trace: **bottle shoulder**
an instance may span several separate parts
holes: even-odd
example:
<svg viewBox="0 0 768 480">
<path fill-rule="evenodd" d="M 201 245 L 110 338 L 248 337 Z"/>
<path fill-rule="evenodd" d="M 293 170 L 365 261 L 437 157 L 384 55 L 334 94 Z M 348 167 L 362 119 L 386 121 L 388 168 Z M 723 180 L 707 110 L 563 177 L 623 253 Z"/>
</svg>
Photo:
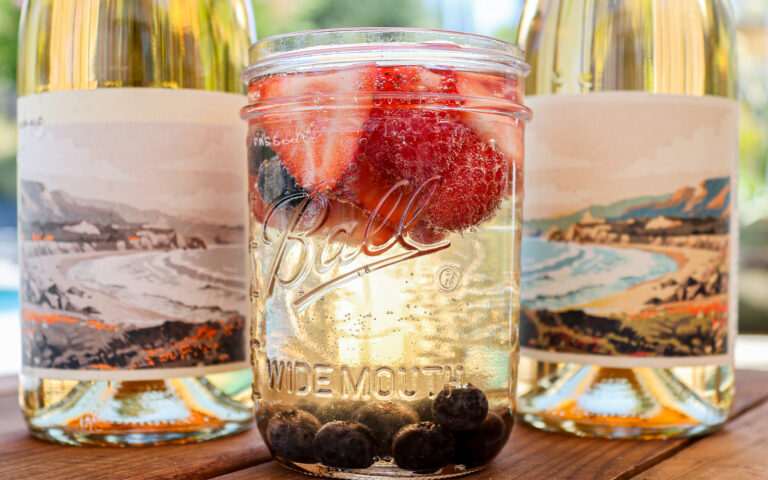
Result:
<svg viewBox="0 0 768 480">
<path fill-rule="evenodd" d="M 737 91 L 735 37 L 731 12 L 727 2 L 720 0 L 665 2 L 597 2 L 555 0 L 550 2 L 527 2 L 518 36 L 519 42 L 526 49 L 532 69 L 526 84 L 528 94 L 570 93 L 579 94 L 606 91 L 644 91 L 652 93 L 736 98 Z"/>
<path fill-rule="evenodd" d="M 255 36 L 251 6 L 247 0 L 224 2 L 209 0 L 199 2 L 199 8 L 191 9 L 185 0 L 139 2 L 114 2 L 103 0 L 87 0 L 75 2 L 55 0 L 31 0 L 26 2 L 21 16 L 18 80 L 19 95 L 51 91 L 122 87 L 180 88 L 236 92 L 242 92 L 240 73 L 247 63 L 249 47 Z"/>
</svg>

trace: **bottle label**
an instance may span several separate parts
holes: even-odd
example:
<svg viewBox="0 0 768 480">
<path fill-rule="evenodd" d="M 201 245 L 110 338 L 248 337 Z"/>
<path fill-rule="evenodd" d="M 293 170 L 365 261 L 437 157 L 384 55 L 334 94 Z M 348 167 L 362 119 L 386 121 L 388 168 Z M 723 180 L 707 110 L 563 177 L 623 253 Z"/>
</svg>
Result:
<svg viewBox="0 0 768 480">
<path fill-rule="evenodd" d="M 525 355 L 541 361 L 586 363 L 619 367 L 661 367 L 730 363 L 736 324 L 735 265 L 737 242 L 736 187 L 738 102 L 718 97 L 692 97 L 631 92 L 615 92 L 584 95 L 546 95 L 527 98 L 535 116 L 526 134 L 525 222 L 522 258 L 520 342 Z"/>
<path fill-rule="evenodd" d="M 246 126 L 237 113 L 246 102 L 243 95 L 192 90 L 118 88 L 36 94 L 19 98 L 19 236 L 20 240 L 23 372 L 43 377 L 83 380 L 113 379 L 136 380 L 199 375 L 247 367 L 247 314 L 245 281 L 246 155 Z"/>
</svg>

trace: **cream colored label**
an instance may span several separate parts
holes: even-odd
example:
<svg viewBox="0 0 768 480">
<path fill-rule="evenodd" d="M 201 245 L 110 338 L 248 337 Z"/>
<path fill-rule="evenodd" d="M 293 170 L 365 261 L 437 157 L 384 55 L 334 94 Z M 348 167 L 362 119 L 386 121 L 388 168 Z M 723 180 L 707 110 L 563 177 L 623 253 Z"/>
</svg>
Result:
<svg viewBox="0 0 768 480">
<path fill-rule="evenodd" d="M 247 366 L 247 312 L 245 291 L 245 126 L 237 113 L 246 100 L 242 95 L 186 90 L 125 88 L 47 93 L 19 98 L 19 233 L 20 237 L 23 363 L 25 373 L 54 378 L 85 379 L 139 379 L 198 375 Z"/>
<path fill-rule="evenodd" d="M 539 96 L 527 98 L 535 116 L 526 133 L 525 238 L 523 242 L 521 344 L 525 355 L 544 361 L 589 363 L 623 367 L 651 366 L 657 367 L 731 362 L 736 323 L 735 292 L 736 207 L 737 102 L 717 97 L 691 97 L 618 92 L 573 96 Z"/>
</svg>

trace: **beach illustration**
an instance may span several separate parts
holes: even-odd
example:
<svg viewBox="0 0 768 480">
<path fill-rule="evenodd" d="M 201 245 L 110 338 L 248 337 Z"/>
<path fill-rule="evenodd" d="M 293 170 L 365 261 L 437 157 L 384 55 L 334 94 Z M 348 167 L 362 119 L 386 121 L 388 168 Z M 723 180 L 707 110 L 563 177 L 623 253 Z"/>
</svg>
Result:
<svg viewBox="0 0 768 480">
<path fill-rule="evenodd" d="M 45 131 L 36 142 L 29 142 L 20 174 L 20 236 L 23 357 L 24 366 L 55 369 L 128 369 L 189 367 L 246 361 L 246 306 L 244 233 L 243 176 L 237 167 L 243 159 L 231 156 L 232 133 L 212 125 L 132 125 L 143 142 L 127 142 L 121 138 L 121 128 L 102 124 L 81 128 L 60 124 Z M 196 135 L 207 148 L 203 152 L 198 143 L 182 148 L 163 139 L 176 135 Z M 104 140 L 95 147 L 82 136 L 94 135 Z"/>
<path fill-rule="evenodd" d="M 730 177 L 707 177 L 695 183 L 680 185 L 666 193 L 622 198 L 562 214 L 529 218 L 525 224 L 525 237 L 523 243 L 521 345 L 529 348 L 604 355 L 657 356 L 694 356 L 723 354 L 727 352 L 729 268 Z"/>
</svg>

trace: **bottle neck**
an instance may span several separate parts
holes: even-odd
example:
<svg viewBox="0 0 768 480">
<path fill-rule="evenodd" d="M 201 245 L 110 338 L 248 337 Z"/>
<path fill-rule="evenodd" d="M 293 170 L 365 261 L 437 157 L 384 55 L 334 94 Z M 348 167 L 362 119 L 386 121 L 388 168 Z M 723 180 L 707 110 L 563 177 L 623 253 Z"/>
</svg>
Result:
<svg viewBox="0 0 768 480">
<path fill-rule="evenodd" d="M 527 94 L 583 94 L 604 91 L 644 91 L 654 93 L 686 95 L 712 95 L 732 98 L 736 97 L 736 74 L 735 41 L 730 8 L 722 0 L 680 0 L 672 2 L 660 0 L 633 0 L 618 2 L 606 2 L 590 0 L 529 0 L 525 6 L 518 38 L 528 53 L 531 70 L 526 87 Z"/>
<path fill-rule="evenodd" d="M 180 88 L 235 92 L 242 92 L 240 74 L 247 62 L 249 45 L 254 35 L 250 2 L 245 0 L 226 2 L 207 0 L 198 2 L 198 8 L 190 9 L 187 0 L 176 0 L 141 2 L 126 2 L 111 0 L 84 0 L 75 2 L 54 0 L 30 0 L 25 2 L 20 24 L 20 38 L 18 88 L 20 95 L 51 91 L 122 87 Z"/>
</svg>

